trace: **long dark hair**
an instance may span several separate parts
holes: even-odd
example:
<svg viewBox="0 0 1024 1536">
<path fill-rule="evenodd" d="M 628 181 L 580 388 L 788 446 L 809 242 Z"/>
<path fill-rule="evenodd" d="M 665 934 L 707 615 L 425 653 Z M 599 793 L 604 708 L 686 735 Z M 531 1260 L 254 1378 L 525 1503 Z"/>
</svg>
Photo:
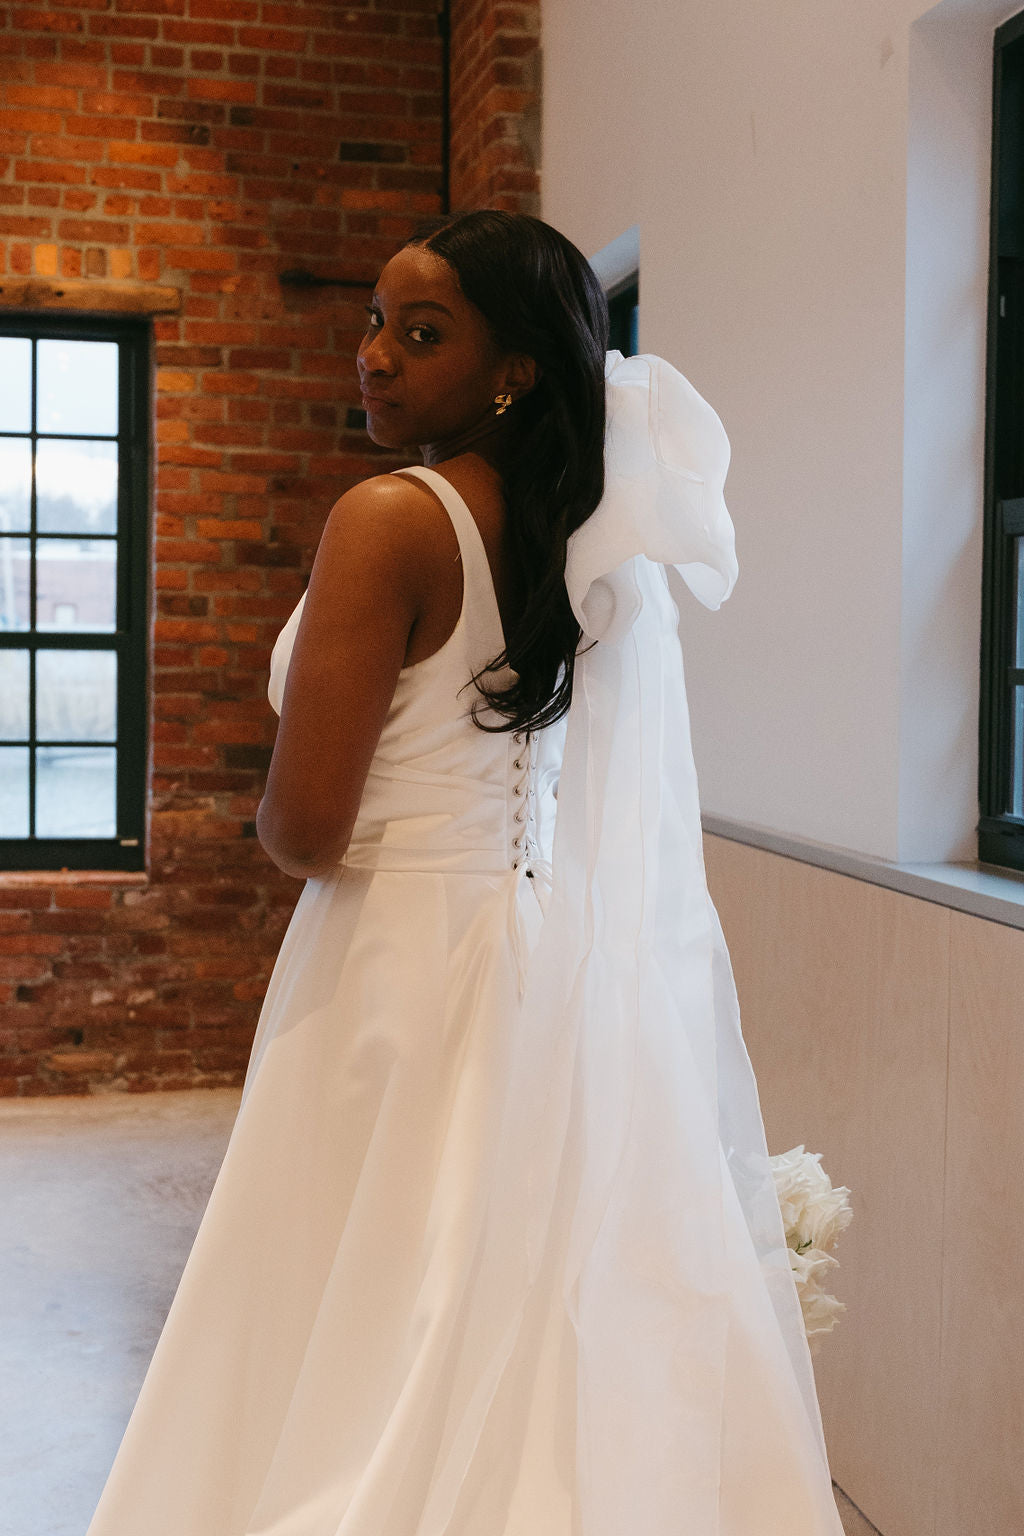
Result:
<svg viewBox="0 0 1024 1536">
<path fill-rule="evenodd" d="M 499 348 L 535 358 L 538 383 L 515 403 L 509 426 L 515 435 L 504 479 L 510 545 L 524 599 L 506 637 L 506 650 L 472 681 L 502 723 L 486 723 L 474 707 L 476 725 L 491 731 L 538 729 L 563 717 L 571 702 L 574 658 L 581 636 L 564 584 L 567 539 L 596 508 L 604 489 L 605 355 L 608 338 L 608 306 L 598 279 L 580 251 L 556 229 L 534 217 L 497 210 L 481 210 L 434 219 L 418 228 L 407 243 L 425 246 L 450 265 L 466 298 L 482 313 Z M 486 671 L 507 664 L 519 675 L 510 687 L 495 688 Z"/>
</svg>

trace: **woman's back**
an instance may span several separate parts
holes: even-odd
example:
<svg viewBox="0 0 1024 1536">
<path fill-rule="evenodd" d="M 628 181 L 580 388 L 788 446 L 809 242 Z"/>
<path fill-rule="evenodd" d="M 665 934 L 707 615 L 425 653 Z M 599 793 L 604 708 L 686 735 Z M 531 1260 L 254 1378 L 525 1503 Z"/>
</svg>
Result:
<svg viewBox="0 0 1024 1536">
<path fill-rule="evenodd" d="M 439 528 L 439 569 L 449 573 L 419 635 L 411 638 L 410 653 L 432 649 L 402 669 L 370 769 L 344 863 L 363 867 L 422 868 L 426 859 L 442 861 L 444 867 L 501 871 L 518 868 L 529 850 L 536 854 L 530 760 L 533 745 L 522 731 L 485 732 L 474 723 L 472 707 L 494 722 L 471 678 L 503 652 L 505 636 L 490 563 L 500 557 L 504 513 L 492 482 L 469 466 L 449 477 L 419 466 L 398 473 L 415 478 L 436 497 L 446 513 L 447 538 Z M 303 606 L 301 600 L 280 636 L 273 654 L 269 695 L 279 709 L 292 648 Z M 452 480 L 482 489 L 484 532 Z M 506 665 L 491 675 L 501 685 L 513 676 Z"/>
</svg>

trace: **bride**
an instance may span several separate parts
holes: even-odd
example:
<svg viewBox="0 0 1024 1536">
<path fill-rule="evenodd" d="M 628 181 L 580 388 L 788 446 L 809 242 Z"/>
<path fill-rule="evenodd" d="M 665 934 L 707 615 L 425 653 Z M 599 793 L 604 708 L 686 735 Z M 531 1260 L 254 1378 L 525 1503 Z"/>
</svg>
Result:
<svg viewBox="0 0 1024 1536">
<path fill-rule="evenodd" d="M 736 577 L 732 530 L 722 497 L 729 447 L 716 414 L 666 361 L 606 354 L 607 306 L 586 260 L 557 230 L 529 217 L 483 210 L 426 225 L 383 268 L 357 360 L 371 438 L 423 461 L 353 487 L 330 513 L 307 589 L 276 643 L 268 693 L 281 718 L 257 831 L 278 867 L 306 880 L 267 989 L 233 1136 L 89 1536 L 840 1536 L 808 1353 L 724 942 L 706 888 L 675 604 L 720 605 Z"/>
</svg>

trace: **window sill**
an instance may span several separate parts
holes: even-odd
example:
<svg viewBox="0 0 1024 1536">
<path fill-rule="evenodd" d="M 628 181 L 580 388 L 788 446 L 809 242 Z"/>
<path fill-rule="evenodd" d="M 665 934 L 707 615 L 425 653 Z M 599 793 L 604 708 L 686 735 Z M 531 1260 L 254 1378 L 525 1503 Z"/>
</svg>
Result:
<svg viewBox="0 0 1024 1536">
<path fill-rule="evenodd" d="M 1024 930 L 1024 873 L 981 863 L 894 863 L 849 850 L 779 833 L 712 814 L 702 815 L 703 832 L 871 883 L 994 922 Z"/>
</svg>

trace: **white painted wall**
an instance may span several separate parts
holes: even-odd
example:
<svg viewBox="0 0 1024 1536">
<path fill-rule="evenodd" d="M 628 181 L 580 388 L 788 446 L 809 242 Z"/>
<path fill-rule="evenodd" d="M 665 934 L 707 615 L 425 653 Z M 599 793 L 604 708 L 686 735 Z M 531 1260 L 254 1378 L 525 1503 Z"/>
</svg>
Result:
<svg viewBox="0 0 1024 1536">
<path fill-rule="evenodd" d="M 640 226 L 640 344 L 677 364 L 719 411 L 734 447 L 727 496 L 737 529 L 741 581 L 721 614 L 683 613 L 696 750 L 706 811 L 887 858 L 920 861 L 974 856 L 991 33 L 1019 5 L 988 0 L 864 0 L 852 7 L 797 0 L 766 6 L 759 0 L 643 0 L 544 0 L 543 214 L 592 256 L 634 223 Z"/>
</svg>

